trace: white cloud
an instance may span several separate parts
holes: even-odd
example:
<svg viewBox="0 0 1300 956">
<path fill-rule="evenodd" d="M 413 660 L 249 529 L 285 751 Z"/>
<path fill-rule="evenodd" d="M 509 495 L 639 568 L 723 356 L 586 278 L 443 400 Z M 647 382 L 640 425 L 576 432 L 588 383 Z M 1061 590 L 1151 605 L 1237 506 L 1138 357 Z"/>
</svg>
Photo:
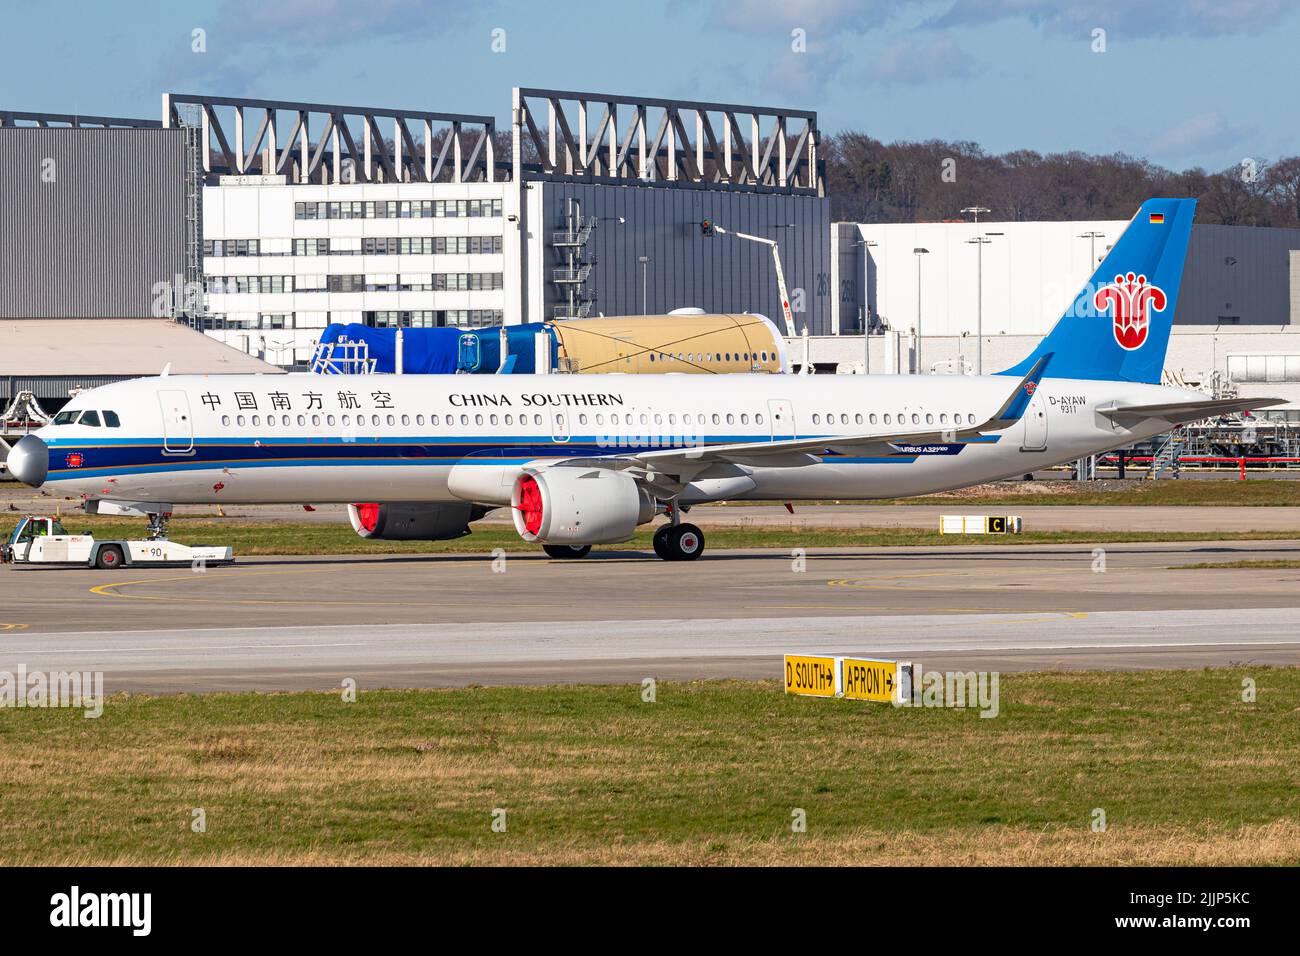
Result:
<svg viewBox="0 0 1300 956">
<path fill-rule="evenodd" d="M 1169 126 L 1154 135 L 1146 145 L 1146 153 L 1152 157 L 1163 158 L 1193 157 L 1209 153 L 1221 152 L 1240 145 L 1248 135 L 1247 128 L 1232 122 L 1216 111 L 1208 111 L 1188 117 Z"/>
<path fill-rule="evenodd" d="M 880 55 L 874 58 L 866 70 L 866 75 L 869 79 L 888 84 L 915 85 L 970 76 L 975 72 L 974 60 L 950 35 L 940 35 L 907 37 L 890 43 Z"/>
<path fill-rule="evenodd" d="M 1069 4 L 1039 0 L 953 0 L 949 8 L 931 20 L 931 25 L 942 27 L 984 25 L 1000 19 L 1024 19 L 1052 34 L 1086 35 L 1094 27 L 1106 28 L 1113 40 L 1125 35 L 1139 38 L 1181 36 L 1218 36 L 1242 33 L 1257 33 L 1278 24 L 1295 12 L 1295 6 L 1285 0 L 1073 0 Z"/>
</svg>

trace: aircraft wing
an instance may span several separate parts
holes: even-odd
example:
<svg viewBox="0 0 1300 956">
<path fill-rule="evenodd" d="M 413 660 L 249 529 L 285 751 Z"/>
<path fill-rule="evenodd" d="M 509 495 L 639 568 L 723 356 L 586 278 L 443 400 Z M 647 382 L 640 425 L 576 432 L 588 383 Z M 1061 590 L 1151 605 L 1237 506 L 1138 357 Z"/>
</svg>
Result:
<svg viewBox="0 0 1300 956">
<path fill-rule="evenodd" d="M 946 429 L 928 428 L 819 437 L 815 438 L 749 442 L 701 447 L 685 447 L 636 452 L 599 459 L 575 459 L 574 464 L 594 464 L 603 461 L 615 467 L 625 467 L 638 464 L 660 470 L 681 466 L 704 465 L 721 462 L 778 466 L 793 466 L 811 463 L 819 455 L 834 451 L 850 451 L 857 454 L 890 453 L 897 451 L 896 445 L 920 445 L 959 442 L 1008 427 L 1022 417 L 1051 357 L 1050 352 L 1038 360 L 994 414 L 980 424 Z"/>
<path fill-rule="evenodd" d="M 1099 413 L 1113 419 L 1120 418 L 1154 418 L 1176 423 L 1188 423 L 1220 415 L 1285 404 L 1288 400 L 1277 398 L 1208 399 L 1196 401 L 1146 405 L 1116 405 L 1098 408 Z"/>
</svg>

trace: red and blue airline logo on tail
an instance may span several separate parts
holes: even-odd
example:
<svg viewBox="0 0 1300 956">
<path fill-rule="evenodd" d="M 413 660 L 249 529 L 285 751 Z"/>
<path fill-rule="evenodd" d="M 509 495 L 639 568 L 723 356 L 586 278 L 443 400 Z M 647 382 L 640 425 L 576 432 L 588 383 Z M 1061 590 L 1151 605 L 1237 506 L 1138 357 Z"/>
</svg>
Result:
<svg viewBox="0 0 1300 956">
<path fill-rule="evenodd" d="M 1140 349 L 1147 339 L 1149 328 L 1149 317 L 1148 310 L 1163 311 L 1167 304 L 1167 297 L 1165 291 L 1152 284 L 1147 284 L 1146 276 L 1130 272 L 1125 275 L 1116 275 L 1114 283 L 1106 285 L 1097 291 L 1094 297 L 1094 306 L 1104 314 L 1109 307 L 1113 307 L 1113 332 L 1115 340 L 1123 349 L 1130 351 Z"/>
</svg>

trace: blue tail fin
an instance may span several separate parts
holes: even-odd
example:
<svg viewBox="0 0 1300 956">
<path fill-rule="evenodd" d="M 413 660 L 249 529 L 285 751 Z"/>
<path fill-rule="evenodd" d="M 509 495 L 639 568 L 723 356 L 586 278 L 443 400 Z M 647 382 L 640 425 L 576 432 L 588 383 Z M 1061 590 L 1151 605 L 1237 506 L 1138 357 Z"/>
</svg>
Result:
<svg viewBox="0 0 1300 956">
<path fill-rule="evenodd" d="M 1043 355 L 1052 354 L 1051 377 L 1156 383 L 1160 381 L 1192 226 L 1196 202 L 1190 199 L 1149 199 L 1140 209 L 1069 309 L 1028 358 L 999 374 L 1024 376 Z"/>
</svg>

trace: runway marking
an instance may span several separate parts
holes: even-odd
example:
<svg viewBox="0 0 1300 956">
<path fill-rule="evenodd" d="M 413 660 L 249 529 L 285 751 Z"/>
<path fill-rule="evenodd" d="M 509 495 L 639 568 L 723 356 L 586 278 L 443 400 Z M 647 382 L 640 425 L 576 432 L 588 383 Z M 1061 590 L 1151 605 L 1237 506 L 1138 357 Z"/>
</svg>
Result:
<svg viewBox="0 0 1300 956">
<path fill-rule="evenodd" d="M 434 608 L 457 607 L 482 607 L 484 602 L 450 602 L 355 601 L 312 599 L 268 599 L 207 598 L 188 596 L 167 596 L 118 593 L 116 589 L 139 585 L 162 584 L 170 582 L 209 580 L 192 572 L 188 575 L 184 575 L 108 583 L 91 587 L 89 592 L 100 596 L 131 600 L 200 604 L 239 605 L 269 605 L 329 607 L 347 606 L 370 607 L 417 607 Z M 244 576 L 302 573 L 320 573 L 331 569 L 325 567 L 305 570 L 300 568 L 262 571 L 243 571 Z M 491 604 L 495 607 L 547 607 L 536 602 L 505 602 L 492 599 Z M 565 607 L 570 605 L 548 605 L 552 607 Z"/>
<path fill-rule="evenodd" d="M 89 591 L 95 595 L 128 600 L 211 605 L 415 608 L 482 608 L 483 601 L 436 601 L 432 602 L 257 598 L 209 598 L 185 595 L 176 596 L 120 593 L 117 589 L 143 585 L 192 581 L 196 583 L 225 580 L 229 574 L 211 578 L 191 573 L 107 583 L 90 587 Z M 746 605 L 746 610 L 860 610 L 846 605 L 793 604 L 789 605 Z M 264 570 L 244 569 L 239 572 L 242 576 L 265 576 L 301 573 L 319 574 L 333 569 L 328 566 L 317 568 L 268 569 Z M 559 611 L 574 606 L 575 602 L 543 604 L 536 601 L 508 602 L 492 599 L 491 606 L 496 607 L 546 608 Z M 986 613 L 1000 609 L 986 608 L 949 608 L 937 609 L 944 613 Z M 641 604 L 619 603 L 619 607 L 631 610 L 663 610 L 663 604 Z M 872 606 L 871 611 L 914 610 L 910 605 Z M 1049 609 L 1026 609 L 1021 613 L 1070 613 Z"/>
<path fill-rule="evenodd" d="M 10 631 L 26 629 L 29 625 L 25 623 L 6 623 L 0 622 L 0 630 Z"/>
</svg>

